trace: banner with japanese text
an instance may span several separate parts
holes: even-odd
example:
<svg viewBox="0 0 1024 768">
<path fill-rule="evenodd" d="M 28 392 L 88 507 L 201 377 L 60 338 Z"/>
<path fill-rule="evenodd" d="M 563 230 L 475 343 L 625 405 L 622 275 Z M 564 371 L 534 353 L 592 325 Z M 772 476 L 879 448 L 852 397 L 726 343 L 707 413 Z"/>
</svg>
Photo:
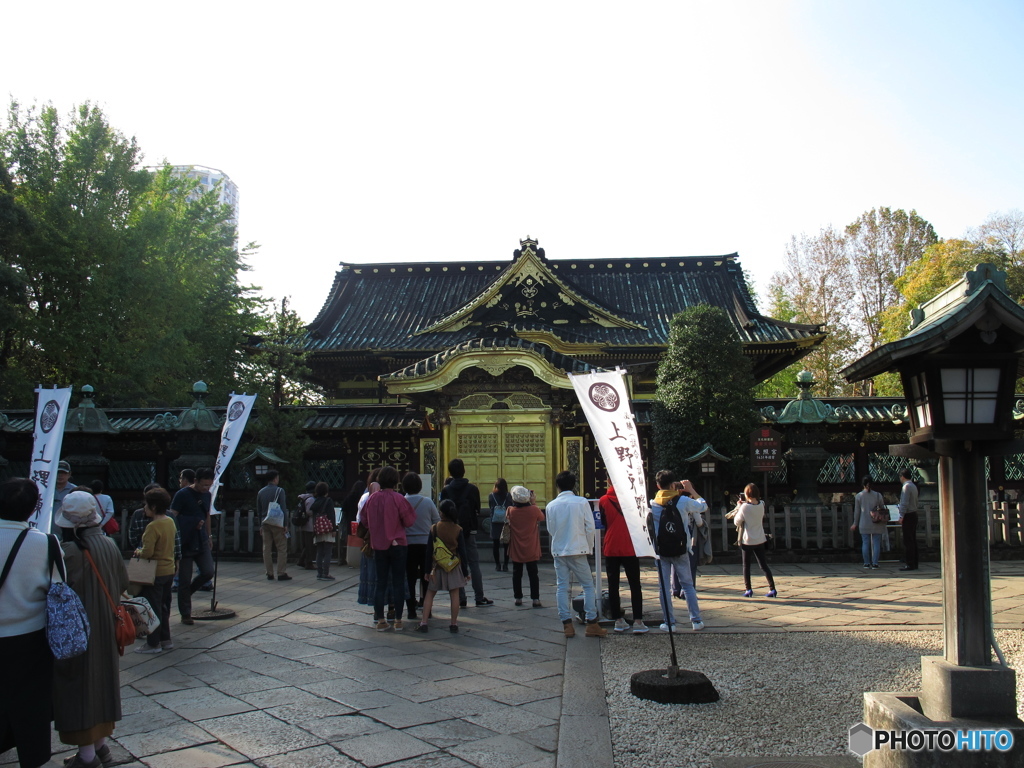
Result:
<svg viewBox="0 0 1024 768">
<path fill-rule="evenodd" d="M 52 529 L 54 493 L 57 477 L 57 468 L 60 458 L 65 424 L 70 402 L 71 388 L 53 389 L 36 388 L 37 404 L 34 424 L 32 458 L 30 464 L 30 479 L 36 484 L 39 491 L 39 499 L 29 523 L 46 534 Z"/>
<path fill-rule="evenodd" d="M 214 468 L 215 475 L 211 491 L 211 514 L 217 514 L 214 504 L 220 485 L 221 476 L 225 472 L 242 437 L 254 403 L 257 395 L 240 395 L 232 393 L 228 404 L 225 421 L 222 430 L 221 440 Z"/>
<path fill-rule="evenodd" d="M 624 372 L 620 369 L 615 371 L 574 375 L 569 376 L 606 467 L 609 481 L 615 488 L 619 504 L 627 525 L 636 555 L 640 557 L 656 556 L 647 525 L 649 509 L 645 476 L 637 428 L 630 404 Z"/>
</svg>

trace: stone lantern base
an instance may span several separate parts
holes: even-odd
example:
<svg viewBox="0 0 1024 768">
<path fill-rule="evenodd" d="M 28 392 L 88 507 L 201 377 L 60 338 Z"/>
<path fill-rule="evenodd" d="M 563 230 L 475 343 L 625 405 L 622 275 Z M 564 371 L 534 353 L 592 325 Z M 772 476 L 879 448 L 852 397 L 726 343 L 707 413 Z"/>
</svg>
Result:
<svg viewBox="0 0 1024 768">
<path fill-rule="evenodd" d="M 934 720 L 925 715 L 921 702 L 924 692 L 908 692 L 904 693 L 865 693 L 865 723 L 877 731 L 937 731 L 941 730 L 1007 732 L 1012 735 L 1013 745 L 1008 749 L 944 751 L 939 748 L 911 751 L 907 749 L 892 749 L 886 744 L 864 755 L 864 768 L 1015 768 L 1024 765 L 1024 723 L 1015 716 L 989 717 L 956 717 L 940 720 Z M 967 677 L 955 680 L 950 676 L 948 690 L 957 695 Z M 995 683 L 1001 671 L 1014 672 L 1005 668 L 969 671 L 996 672 L 996 677 L 987 678 Z M 973 744 L 984 746 L 979 736 Z M 928 662 L 923 660 L 923 667 L 927 671 Z"/>
</svg>

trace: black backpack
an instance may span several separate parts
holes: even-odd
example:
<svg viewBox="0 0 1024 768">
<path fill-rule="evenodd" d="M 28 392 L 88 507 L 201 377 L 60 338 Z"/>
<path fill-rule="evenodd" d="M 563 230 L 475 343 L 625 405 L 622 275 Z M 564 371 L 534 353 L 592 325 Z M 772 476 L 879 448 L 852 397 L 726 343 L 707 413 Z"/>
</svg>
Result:
<svg viewBox="0 0 1024 768">
<path fill-rule="evenodd" d="M 293 525 L 300 527 L 304 526 L 308 521 L 310 516 L 306 506 L 307 497 L 304 495 L 299 498 L 298 504 L 295 510 L 292 514 L 292 521 Z"/>
<path fill-rule="evenodd" d="M 454 489 L 448 489 L 448 498 L 454 502 L 456 506 L 456 514 L 459 525 L 467 535 L 477 530 L 476 515 L 470 504 L 470 486 L 467 484 L 461 488 L 461 492 L 457 493 Z"/>
<path fill-rule="evenodd" d="M 667 557 L 677 557 L 689 551 L 685 526 L 677 506 L 678 498 L 674 498 L 662 508 L 657 535 L 657 549 L 660 556 Z"/>
</svg>

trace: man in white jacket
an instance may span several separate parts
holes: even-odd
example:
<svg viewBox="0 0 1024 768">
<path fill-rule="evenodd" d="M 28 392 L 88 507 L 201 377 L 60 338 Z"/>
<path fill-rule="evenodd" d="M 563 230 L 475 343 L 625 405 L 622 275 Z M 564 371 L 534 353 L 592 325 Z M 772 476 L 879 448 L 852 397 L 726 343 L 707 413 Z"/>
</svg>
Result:
<svg viewBox="0 0 1024 768">
<path fill-rule="evenodd" d="M 595 538 L 595 524 L 591 506 L 588 500 L 573 493 L 572 489 L 576 484 L 576 477 L 572 472 L 564 471 L 556 476 L 555 483 L 560 492 L 556 498 L 549 502 L 545 510 L 546 522 L 556 574 L 556 601 L 565 636 L 570 638 L 575 636 L 569 594 L 570 573 L 575 576 L 583 588 L 584 606 L 587 623 L 586 637 L 604 637 L 607 631 L 598 624 L 596 593 L 593 576 L 588 559 L 594 548 Z"/>
</svg>

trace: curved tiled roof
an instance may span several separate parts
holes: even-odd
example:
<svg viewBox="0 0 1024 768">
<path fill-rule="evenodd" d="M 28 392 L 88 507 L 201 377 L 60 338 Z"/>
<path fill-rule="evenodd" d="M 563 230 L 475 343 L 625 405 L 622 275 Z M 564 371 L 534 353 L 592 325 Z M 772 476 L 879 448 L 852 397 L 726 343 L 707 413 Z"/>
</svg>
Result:
<svg viewBox="0 0 1024 768">
<path fill-rule="evenodd" d="M 605 307 L 609 313 L 644 327 L 608 327 L 597 324 L 550 325 L 531 321 L 528 325 L 540 326 L 562 338 L 596 343 L 609 347 L 666 346 L 671 317 L 694 304 L 706 303 L 723 308 L 732 320 L 741 341 L 746 344 L 791 347 L 794 343 L 812 346 L 823 337 L 822 327 L 781 322 L 756 313 L 735 254 L 718 256 L 656 259 L 544 260 L 554 276 Z M 476 300 L 513 262 L 457 262 L 397 263 L 343 264 L 321 311 L 309 327 L 303 347 L 312 352 L 386 350 L 393 352 L 448 349 L 480 336 L 480 328 L 471 326 L 452 331 L 425 332 L 439 321 Z"/>
<path fill-rule="evenodd" d="M 596 370 L 586 362 L 556 352 L 546 345 L 517 338 L 502 339 L 490 338 L 477 338 L 463 342 L 402 369 L 380 377 L 383 380 L 391 380 L 415 378 L 428 375 L 441 367 L 450 360 L 461 355 L 490 351 L 522 351 L 536 353 L 557 369 L 569 373 L 583 373 Z"/>
</svg>

